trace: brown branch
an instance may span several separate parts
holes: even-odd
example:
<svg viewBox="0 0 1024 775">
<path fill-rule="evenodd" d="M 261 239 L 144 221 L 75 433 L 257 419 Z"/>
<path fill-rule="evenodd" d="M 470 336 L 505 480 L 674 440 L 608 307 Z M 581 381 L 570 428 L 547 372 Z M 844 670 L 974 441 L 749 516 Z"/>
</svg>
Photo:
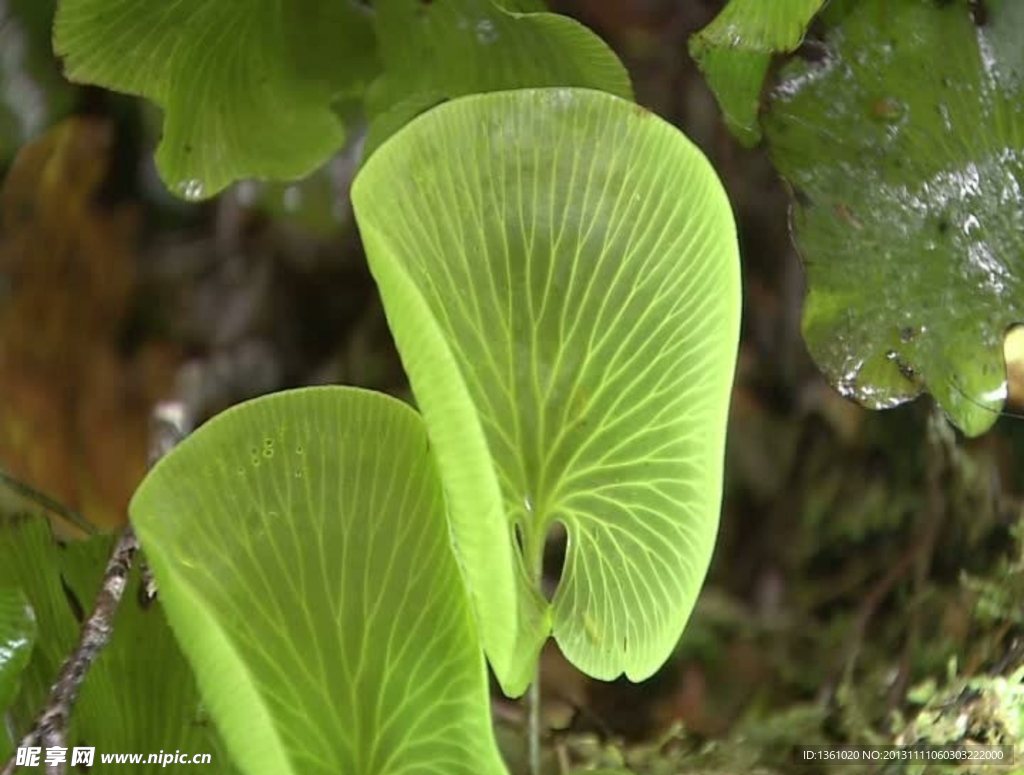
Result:
<svg viewBox="0 0 1024 775">
<path fill-rule="evenodd" d="M 66 747 L 68 721 L 81 686 L 92 664 L 109 640 L 113 630 L 113 619 L 123 595 L 133 558 L 138 549 L 137 539 L 131 526 L 127 524 L 118 539 L 104 572 L 103 583 L 94 608 L 82 627 L 78 643 L 70 656 L 65 660 L 57 680 L 52 687 L 47 703 L 30 732 L 21 739 L 17 747 Z M 47 775 L 61 775 L 66 770 L 65 763 L 46 765 Z M 13 754 L 2 771 L 2 775 L 13 775 L 16 759 Z"/>
</svg>

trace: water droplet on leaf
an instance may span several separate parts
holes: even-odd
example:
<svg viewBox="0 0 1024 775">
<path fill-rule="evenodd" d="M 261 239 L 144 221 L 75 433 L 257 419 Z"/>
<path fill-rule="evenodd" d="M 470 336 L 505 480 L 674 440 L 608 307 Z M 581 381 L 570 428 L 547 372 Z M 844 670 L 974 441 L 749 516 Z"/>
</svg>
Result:
<svg viewBox="0 0 1024 775">
<path fill-rule="evenodd" d="M 187 200 L 191 201 L 195 201 L 203 198 L 205 188 L 203 182 L 197 179 L 191 179 L 193 180 L 183 181 L 176 186 L 178 193 Z"/>
<path fill-rule="evenodd" d="M 483 19 L 477 22 L 475 30 L 478 42 L 483 45 L 488 45 L 492 44 L 498 40 L 499 34 L 493 21 L 489 19 Z"/>
</svg>

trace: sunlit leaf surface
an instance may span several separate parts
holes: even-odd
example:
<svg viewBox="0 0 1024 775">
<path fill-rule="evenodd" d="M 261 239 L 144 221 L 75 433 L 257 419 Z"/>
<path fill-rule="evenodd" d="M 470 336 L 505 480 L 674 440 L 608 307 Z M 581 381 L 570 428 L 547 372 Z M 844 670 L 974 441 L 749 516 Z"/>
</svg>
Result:
<svg viewBox="0 0 1024 775">
<path fill-rule="evenodd" d="M 490 0 L 381 0 L 375 4 L 375 21 L 385 73 L 371 93 L 369 104 L 372 121 L 367 146 L 368 153 L 417 114 L 445 100 L 469 94 L 526 87 L 557 86 L 589 87 L 631 99 L 632 92 L 628 74 L 611 49 L 594 33 L 567 17 L 543 11 L 543 2 L 518 0 L 503 3 Z"/>
<path fill-rule="evenodd" d="M 132 517 L 154 567 L 171 624 L 195 668 L 210 713 L 244 772 L 272 775 L 390 775 L 401 772 L 477 775 L 503 774 L 490 725 L 485 669 L 471 615 L 449 541 L 442 492 L 421 419 L 412 409 L 383 395 L 345 388 L 319 388 L 272 395 L 228 410 L 187 439 L 155 468 L 132 501 Z"/>
<path fill-rule="evenodd" d="M 374 71 L 374 40 L 369 18 L 355 3 L 314 0 L 181 0 L 171 3 L 142 0 L 62 0 L 55 25 L 55 48 L 64 59 L 69 78 L 147 97 L 165 110 L 163 137 L 156 160 L 166 185 L 181 196 L 194 199 L 212 196 L 234 180 L 243 177 L 290 179 L 309 173 L 343 144 L 346 128 L 331 106 L 333 101 L 359 94 Z"/>
<path fill-rule="evenodd" d="M 985 19 L 960 2 L 940 4 L 907 0 L 869 0 L 830 6 L 828 46 L 822 62 L 792 64 L 774 95 L 766 129 L 775 163 L 796 191 L 793 219 L 796 240 L 804 258 L 809 289 L 802 323 L 806 342 L 817 363 L 841 392 L 873 408 L 889 407 L 929 390 L 957 426 L 974 436 L 993 424 L 1007 394 L 1002 341 L 1007 327 L 1024 319 L 1022 178 L 1024 174 L 1024 63 L 1019 42 L 1024 34 L 1024 3 L 987 2 Z"/>
<path fill-rule="evenodd" d="M 662 664 L 681 633 L 707 568 L 718 522 L 726 413 L 736 353 L 739 312 L 739 270 L 733 220 L 721 185 L 701 153 L 677 131 L 642 107 L 590 90 L 538 89 L 474 96 L 446 103 L 417 119 L 381 147 L 357 177 L 352 193 L 357 219 L 394 334 L 443 471 L 455 539 L 492 665 L 507 692 L 518 695 L 526 687 L 541 640 L 551 631 L 570 660 L 595 677 L 644 679 Z M 551 605 L 540 597 L 536 582 L 545 536 L 555 521 L 563 522 L 570 534 L 566 567 Z M 524 552 L 513 551 L 518 529 Z"/>
<path fill-rule="evenodd" d="M 773 54 L 794 50 L 800 43 L 809 22 L 825 0 L 731 0 L 722 12 L 706 27 L 691 38 L 690 51 L 718 100 L 728 127 L 744 145 L 755 145 L 761 138 L 758 114 L 762 85 Z"/>
<path fill-rule="evenodd" d="M 140 578 L 134 572 L 128 581 L 122 605 L 114 620 L 114 637 L 91 668 L 74 709 L 69 736 L 69 746 L 95 746 L 97 757 L 92 771 L 101 771 L 99 753 L 179 751 L 211 754 L 211 763 L 201 766 L 204 771 L 219 775 L 235 772 L 201 706 L 198 691 L 190 669 L 176 643 L 158 602 L 140 603 Z M 79 636 L 79 617 L 92 610 L 113 538 L 100 538 L 60 547 L 53 542 L 47 523 L 40 518 L 26 517 L 0 522 L 0 588 L 20 588 L 34 611 L 39 633 L 10 714 L 16 740 L 27 732 L 45 703 L 62 664 L 74 648 Z M 139 774 L 195 772 L 198 765 L 146 763 L 120 766 Z"/>
</svg>

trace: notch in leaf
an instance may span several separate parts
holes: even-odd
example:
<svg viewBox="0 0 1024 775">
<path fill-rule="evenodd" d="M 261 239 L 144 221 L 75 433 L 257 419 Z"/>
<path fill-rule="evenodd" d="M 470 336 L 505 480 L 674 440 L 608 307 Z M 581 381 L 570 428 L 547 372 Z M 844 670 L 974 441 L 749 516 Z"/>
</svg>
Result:
<svg viewBox="0 0 1024 775">
<path fill-rule="evenodd" d="M 594 677 L 644 679 L 662 664 L 679 638 L 707 569 L 719 519 L 726 417 L 738 341 L 740 282 L 734 222 L 724 191 L 708 161 L 682 134 L 643 108 L 607 94 L 581 89 L 548 88 L 478 95 L 451 101 L 419 117 L 384 144 L 367 162 L 352 188 L 357 220 L 393 332 L 430 433 L 446 488 L 453 536 L 491 664 L 507 694 L 520 695 L 531 680 L 540 646 L 552 632 L 569 659 Z M 569 539 L 564 575 L 550 604 L 540 593 L 539 576 L 545 536 L 556 521 L 566 526 Z"/>
</svg>

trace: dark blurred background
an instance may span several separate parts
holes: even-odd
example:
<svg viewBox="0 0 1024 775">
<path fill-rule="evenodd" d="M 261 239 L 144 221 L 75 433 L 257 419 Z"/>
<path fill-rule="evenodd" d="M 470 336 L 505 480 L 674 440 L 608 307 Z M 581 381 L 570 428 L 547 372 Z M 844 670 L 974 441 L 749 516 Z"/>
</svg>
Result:
<svg viewBox="0 0 1024 775">
<path fill-rule="evenodd" d="M 567 665 L 552 647 L 544 656 L 545 720 L 551 754 L 561 764 L 629 762 L 640 771 L 674 772 L 673 755 L 701 756 L 712 771 L 785 770 L 793 743 L 888 741 L 912 730 L 915 713 L 940 701 L 984 727 L 1005 723 L 981 697 L 953 689 L 969 677 L 1007 675 L 1021 663 L 1020 548 L 1015 527 L 1021 507 L 1020 422 L 1008 416 L 980 440 L 960 439 L 925 399 L 885 412 L 869 412 L 841 397 L 825 383 L 806 353 L 799 330 L 804 278 L 788 233 L 787 194 L 763 149 L 743 150 L 725 130 L 716 103 L 687 53 L 687 38 L 721 10 L 721 0 L 559 0 L 553 9 L 571 15 L 602 35 L 627 63 L 639 101 L 678 126 L 704 150 L 726 184 L 739 226 L 744 282 L 743 336 L 731 412 L 721 532 L 708 584 L 675 656 L 656 677 L 641 685 L 590 682 Z M 47 44 L 52 1 L 0 0 L 0 172 L 10 172 L 0 204 L 0 339 L 9 346 L 0 376 L 0 461 L 75 509 L 104 515 L 114 525 L 144 464 L 145 408 L 159 396 L 178 396 L 206 417 L 244 398 L 292 386 L 332 381 L 409 395 L 359 243 L 346 192 L 357 166 L 357 142 L 308 179 L 294 184 L 241 183 L 211 201 L 192 205 L 169 196 L 157 177 L 151 154 L 159 135 L 160 113 L 137 99 L 64 83 Z M 497 719 L 514 754 L 522 717 L 518 707 L 496 697 Z M 2 412 L 21 401 L 34 434 L 16 434 Z M 68 471 L 85 463 L 97 485 L 88 492 Z M 549 549 L 548 572 L 557 579 L 562 547 L 556 537 Z M 19 204 L 33 198 L 48 205 L 31 213 Z M 76 439 L 74 451 L 40 438 Z"/>
</svg>

